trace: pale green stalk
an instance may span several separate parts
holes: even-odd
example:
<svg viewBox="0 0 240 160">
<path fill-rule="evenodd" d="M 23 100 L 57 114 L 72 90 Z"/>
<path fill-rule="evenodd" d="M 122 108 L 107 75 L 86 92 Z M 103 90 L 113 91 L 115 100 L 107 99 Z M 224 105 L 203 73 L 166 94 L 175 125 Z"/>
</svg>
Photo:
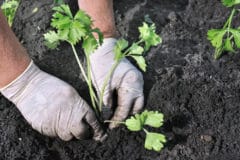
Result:
<svg viewBox="0 0 240 160">
<path fill-rule="evenodd" d="M 100 92 L 100 96 L 99 99 L 100 97 L 99 107 L 100 113 L 102 111 L 103 99 L 104 93 L 107 85 L 110 80 L 111 77 L 113 73 L 120 61 L 119 59 L 118 62 L 117 60 L 111 68 L 106 77 L 104 81 L 103 86 Z"/>
<path fill-rule="evenodd" d="M 91 99 L 91 101 L 93 105 L 93 107 L 97 114 L 98 114 L 98 111 L 96 106 L 95 101 L 97 101 L 96 95 L 95 95 L 93 90 L 90 84 L 91 84 L 91 80 L 89 80 L 84 70 L 83 65 L 82 65 L 77 53 L 75 48 L 73 44 L 71 42 L 70 44 L 71 46 L 76 59 L 80 69 L 84 78 L 88 85 L 90 93 Z"/>
<path fill-rule="evenodd" d="M 99 108 L 98 107 L 98 111 L 97 108 L 96 103 L 100 104 L 99 103 L 98 99 L 94 91 L 92 84 L 91 69 L 90 60 L 89 56 L 86 56 L 87 64 L 87 76 L 89 81 L 88 83 L 90 95 L 92 103 L 92 104 L 97 112 L 98 112 Z"/>
<path fill-rule="evenodd" d="M 119 121 L 106 120 L 105 119 L 104 123 L 114 123 L 121 124 L 125 124 L 125 122 Z"/>
</svg>

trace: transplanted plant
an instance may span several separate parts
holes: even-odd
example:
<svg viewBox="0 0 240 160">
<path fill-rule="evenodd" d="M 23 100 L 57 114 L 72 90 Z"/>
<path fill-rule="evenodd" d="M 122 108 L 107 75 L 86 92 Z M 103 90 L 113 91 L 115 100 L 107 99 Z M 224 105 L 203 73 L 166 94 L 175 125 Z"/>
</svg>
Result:
<svg viewBox="0 0 240 160">
<path fill-rule="evenodd" d="M 90 60 L 89 56 L 93 53 L 95 49 L 101 45 L 103 40 L 103 36 L 101 32 L 96 28 L 92 28 L 92 20 L 84 11 L 80 10 L 74 15 L 72 14 L 70 9 L 68 5 L 63 4 L 53 8 L 54 12 L 53 17 L 51 22 L 51 26 L 56 29 L 44 34 L 46 44 L 49 48 L 53 49 L 57 47 L 60 43 L 60 41 L 64 41 L 68 42 L 71 46 L 76 59 L 79 66 L 82 74 L 88 86 L 91 99 L 92 105 L 97 115 L 100 116 L 102 108 L 103 102 L 103 94 L 108 83 L 115 69 L 121 60 L 125 57 L 132 57 L 136 61 L 138 65 L 141 70 L 146 71 L 146 63 L 144 58 L 143 53 L 149 50 L 151 46 L 155 46 L 162 42 L 160 36 L 155 33 L 155 24 L 148 25 L 147 23 L 143 23 L 143 26 L 139 27 L 140 36 L 139 37 L 140 40 L 129 45 L 128 41 L 124 39 L 118 40 L 114 48 L 115 62 L 109 72 L 106 76 L 104 82 L 103 87 L 100 92 L 100 95 L 96 95 L 92 83 Z M 166 139 L 164 135 L 157 133 L 150 132 L 143 128 L 146 124 L 147 125 L 158 128 L 158 127 L 162 126 L 163 120 L 163 116 L 161 113 L 150 111 L 145 111 L 141 114 L 137 114 L 123 122 L 117 122 L 119 123 L 123 123 L 127 126 L 129 130 L 133 131 L 137 131 L 144 130 L 146 134 L 145 148 L 152 149 L 156 151 L 160 151 L 166 141 Z M 81 41 L 82 43 L 82 47 L 84 51 L 87 63 L 87 67 L 85 71 L 76 51 L 75 45 Z M 97 41 L 92 33 L 97 33 L 98 37 Z"/>
<path fill-rule="evenodd" d="M 240 27 L 236 28 L 233 28 L 232 26 L 232 22 L 234 17 L 236 13 L 240 11 L 240 10 L 236 8 L 236 5 L 240 4 L 240 0 L 222 0 L 223 5 L 227 7 L 232 8 L 231 14 L 225 23 L 222 29 L 212 29 L 207 32 L 208 38 L 215 49 L 214 58 L 217 59 L 221 57 L 222 53 L 226 51 L 232 53 L 236 53 L 236 49 L 239 49 L 240 47 Z"/>
<path fill-rule="evenodd" d="M 16 11 L 19 5 L 19 0 L 5 0 L 1 6 L 1 8 L 3 12 L 3 13 L 7 19 L 9 26 L 13 26 L 12 25 L 15 15 Z"/>
<path fill-rule="evenodd" d="M 74 15 L 72 14 L 70 9 L 68 5 L 62 4 L 62 5 L 52 8 L 55 12 L 52 19 L 51 26 L 57 30 L 55 31 L 50 31 L 44 35 L 46 41 L 45 41 L 47 46 L 52 49 L 56 48 L 60 43 L 60 41 L 64 41 L 68 42 L 71 46 L 76 59 L 79 66 L 82 74 L 88 86 L 93 107 L 98 115 L 98 109 L 96 103 L 98 100 L 96 95 L 92 86 L 92 80 L 90 70 L 90 55 L 102 42 L 102 33 L 96 28 L 92 29 L 92 21 L 91 19 L 84 11 L 80 10 Z M 82 47 L 83 47 L 87 62 L 87 70 L 86 73 L 81 62 L 78 56 L 75 46 L 75 45 L 82 40 Z M 98 34 L 99 40 L 95 39 L 93 34 L 94 32 Z"/>
<path fill-rule="evenodd" d="M 164 146 L 164 143 L 166 143 L 166 136 L 160 133 L 150 132 L 145 128 L 144 127 L 148 126 L 156 128 L 162 127 L 164 119 L 164 115 L 163 114 L 158 112 L 159 111 L 150 111 L 146 110 L 140 114 L 136 114 L 133 116 L 132 116 L 124 122 L 112 121 L 107 120 L 104 122 L 108 122 L 119 123 L 125 125 L 129 130 L 134 132 L 143 130 L 146 134 L 145 143 L 145 148 L 149 150 L 160 151 L 161 151 Z"/>
<path fill-rule="evenodd" d="M 114 48 L 115 58 L 115 62 L 112 67 L 108 75 L 107 75 L 100 93 L 100 97 L 103 97 L 104 92 L 108 82 L 113 72 L 116 68 L 121 60 L 126 57 L 130 57 L 134 59 L 141 70 L 145 72 L 146 70 L 147 65 L 145 60 L 143 56 L 144 52 L 148 51 L 152 46 L 156 46 L 162 42 L 162 40 L 160 36 L 156 34 L 155 30 L 156 30 L 155 24 L 148 25 L 148 24 L 144 22 L 143 25 L 138 28 L 139 32 L 140 32 L 139 41 L 135 42 L 130 45 L 128 41 L 122 38 L 123 39 L 118 40 Z M 100 98 L 100 108 L 102 105 L 102 98 Z"/>
</svg>

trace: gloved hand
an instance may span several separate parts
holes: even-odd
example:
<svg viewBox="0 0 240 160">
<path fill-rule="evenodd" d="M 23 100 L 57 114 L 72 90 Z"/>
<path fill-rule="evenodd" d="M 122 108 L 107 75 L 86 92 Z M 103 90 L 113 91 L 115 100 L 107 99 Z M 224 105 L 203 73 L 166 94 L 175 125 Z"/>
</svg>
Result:
<svg viewBox="0 0 240 160">
<path fill-rule="evenodd" d="M 67 141 L 75 137 L 79 139 L 85 138 L 89 131 L 88 124 L 93 128 L 94 132 L 93 139 L 102 141 L 105 137 L 105 134 L 95 116 L 94 112 L 90 108 L 86 102 L 79 96 L 75 89 L 68 84 L 59 79 L 48 74 L 42 71 L 32 62 L 27 69 L 15 80 L 4 88 L 0 89 L 0 92 L 8 99 L 14 103 L 28 122 L 34 129 L 43 134 L 48 136 L 55 137 L 57 136 L 63 140 Z"/>
<path fill-rule="evenodd" d="M 104 93 L 103 102 L 105 107 L 112 107 L 113 93 L 116 89 L 118 97 L 118 105 L 115 111 L 114 115 L 111 120 L 114 121 L 121 121 L 125 120 L 127 116 L 131 113 L 135 114 L 140 111 L 143 107 L 144 103 L 143 86 L 143 78 L 141 72 L 136 69 L 125 57 L 119 64 L 115 70 L 106 88 Z M 102 89 L 104 81 L 111 68 L 115 62 L 114 57 L 115 57 L 113 51 L 115 44 L 117 40 L 113 38 L 105 38 L 103 44 L 95 52 L 90 55 L 91 69 L 92 74 L 93 78 L 93 83 L 98 93 L 99 94 Z M 110 123 L 109 128 L 113 128 L 118 125 L 115 123 Z"/>
</svg>

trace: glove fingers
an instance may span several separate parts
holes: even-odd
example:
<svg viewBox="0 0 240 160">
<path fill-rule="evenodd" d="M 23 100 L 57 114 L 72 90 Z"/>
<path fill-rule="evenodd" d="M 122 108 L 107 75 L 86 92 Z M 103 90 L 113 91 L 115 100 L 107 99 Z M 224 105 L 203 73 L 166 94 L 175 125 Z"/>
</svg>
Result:
<svg viewBox="0 0 240 160">
<path fill-rule="evenodd" d="M 104 93 L 103 99 L 103 103 L 105 107 L 113 108 L 112 107 L 112 98 L 113 92 L 112 91 L 108 91 Z"/>
<path fill-rule="evenodd" d="M 125 88 L 119 88 L 118 93 L 118 105 L 114 114 L 113 118 L 110 120 L 115 121 L 124 121 L 130 112 L 131 109 L 134 101 L 136 97 L 135 94 L 135 92 L 130 90 L 131 89 Z M 110 122 L 109 128 L 112 129 L 119 126 L 119 124 L 112 122 L 111 124 Z"/>
<path fill-rule="evenodd" d="M 105 119 L 110 119 L 112 115 L 113 99 L 113 91 L 106 91 L 103 97 L 103 104 L 101 112 L 102 114 L 102 118 Z"/>
<path fill-rule="evenodd" d="M 93 111 L 89 109 L 90 110 L 87 110 L 85 117 L 86 122 L 92 127 L 94 132 L 93 139 L 97 141 L 101 141 L 101 142 L 105 140 L 107 135 L 105 133 L 97 119 L 94 112 Z"/>
<path fill-rule="evenodd" d="M 85 124 L 85 123 L 81 121 L 80 123 L 75 126 L 72 126 L 71 131 L 72 135 L 73 134 L 75 138 L 82 140 L 88 138 L 90 130 L 89 129 L 88 125 Z"/>
<path fill-rule="evenodd" d="M 132 113 L 134 114 L 138 113 L 143 109 L 144 103 L 144 96 L 143 95 L 141 96 L 136 99 L 134 104 L 133 107 Z"/>
</svg>

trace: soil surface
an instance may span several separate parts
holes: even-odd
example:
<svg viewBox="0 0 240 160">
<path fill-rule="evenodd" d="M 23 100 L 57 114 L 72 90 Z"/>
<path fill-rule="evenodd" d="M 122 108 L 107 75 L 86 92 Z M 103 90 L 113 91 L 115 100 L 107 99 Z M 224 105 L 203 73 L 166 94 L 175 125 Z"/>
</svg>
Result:
<svg viewBox="0 0 240 160">
<path fill-rule="evenodd" d="M 109 138 L 102 144 L 89 140 L 64 142 L 58 139 L 53 139 L 40 135 L 29 126 L 15 106 L 0 96 L 0 160 L 240 160 L 240 154 L 240 97 L 240 54 L 233 55 L 227 54 L 217 61 L 212 58 L 214 50 L 206 38 L 206 33 L 209 28 L 221 27 L 229 14 L 229 10 L 222 6 L 219 0 L 115 0 L 114 4 L 117 27 L 122 36 L 132 41 L 138 38 L 137 26 L 141 25 L 146 14 L 157 24 L 157 32 L 163 37 L 163 43 L 152 49 L 146 56 L 148 67 L 147 71 L 144 75 L 145 81 L 146 108 L 163 112 L 165 116 L 165 126 L 157 131 L 167 134 L 168 142 L 165 147 L 160 153 L 144 150 L 144 133 L 131 133 L 124 126 L 109 132 Z M 46 0 L 23 0 L 18 10 L 13 27 L 16 34 L 31 56 L 42 69 L 72 84 L 79 92 L 82 97 L 88 99 L 87 88 L 83 81 L 70 47 L 66 44 L 62 44 L 58 50 L 50 51 L 43 45 L 43 33 L 50 29 L 49 24 L 52 12 L 52 1 Z M 66 1 L 71 5 L 72 9 L 77 10 L 77 1 Z M 34 8 L 38 8 L 37 12 L 33 12 Z"/>
</svg>

